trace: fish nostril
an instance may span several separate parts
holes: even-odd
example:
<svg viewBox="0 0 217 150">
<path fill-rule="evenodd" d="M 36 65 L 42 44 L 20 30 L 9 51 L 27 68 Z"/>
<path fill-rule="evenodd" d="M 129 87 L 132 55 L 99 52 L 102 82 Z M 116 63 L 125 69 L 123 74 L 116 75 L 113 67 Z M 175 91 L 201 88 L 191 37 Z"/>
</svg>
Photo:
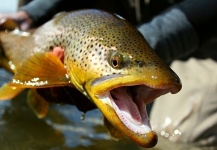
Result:
<svg viewBox="0 0 217 150">
<path fill-rule="evenodd" d="M 139 60 L 138 65 L 140 68 L 145 66 L 145 62 L 144 61 L 140 61 Z"/>
<path fill-rule="evenodd" d="M 136 65 L 139 65 L 137 66 L 141 68 L 145 66 L 145 62 L 143 61 L 141 61 L 135 60 Z"/>
</svg>

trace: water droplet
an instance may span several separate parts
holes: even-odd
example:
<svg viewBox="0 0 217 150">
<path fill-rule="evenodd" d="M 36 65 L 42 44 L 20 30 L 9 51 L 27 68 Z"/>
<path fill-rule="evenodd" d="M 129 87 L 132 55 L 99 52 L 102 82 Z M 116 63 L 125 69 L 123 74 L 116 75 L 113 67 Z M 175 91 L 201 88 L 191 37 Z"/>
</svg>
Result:
<svg viewBox="0 0 217 150">
<path fill-rule="evenodd" d="M 165 131 L 161 131 L 161 135 L 164 136 L 165 135 Z"/>
<path fill-rule="evenodd" d="M 168 138 L 170 136 L 169 133 L 165 133 L 165 137 Z"/>
<path fill-rule="evenodd" d="M 82 114 L 80 118 L 81 120 L 85 120 L 85 113 L 83 111 Z"/>
<path fill-rule="evenodd" d="M 174 134 L 177 135 L 181 135 L 181 130 L 180 132 L 177 128 L 175 131 L 174 129 Z"/>
</svg>

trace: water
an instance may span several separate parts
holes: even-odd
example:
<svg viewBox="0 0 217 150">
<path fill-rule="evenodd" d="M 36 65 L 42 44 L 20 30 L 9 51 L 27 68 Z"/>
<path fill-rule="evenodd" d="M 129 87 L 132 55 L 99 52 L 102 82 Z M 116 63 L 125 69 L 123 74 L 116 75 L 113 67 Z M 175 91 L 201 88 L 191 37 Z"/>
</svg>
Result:
<svg viewBox="0 0 217 150">
<path fill-rule="evenodd" d="M 103 150 L 126 150 L 124 149 L 132 150 L 142 150 L 143 148 L 139 147 L 129 140 L 115 141 L 111 139 L 102 123 L 102 116 L 99 110 L 95 110 L 85 113 L 85 120 L 81 120 L 82 112 L 78 111 L 76 107 L 69 105 L 52 105 L 49 110 L 48 116 L 44 119 L 38 119 L 32 111 L 28 106 L 26 100 L 27 92 L 29 91 L 26 90 L 13 100 L 9 101 L 0 101 L 0 150 Z M 150 150 L 170 150 L 174 149 L 179 150 L 205 150 L 209 148 L 202 148 L 196 147 L 192 145 L 172 143 L 164 139 L 159 139 L 159 142 L 156 147 Z M 0 85 L 11 78 L 11 75 L 1 69 L 0 72 Z"/>
</svg>

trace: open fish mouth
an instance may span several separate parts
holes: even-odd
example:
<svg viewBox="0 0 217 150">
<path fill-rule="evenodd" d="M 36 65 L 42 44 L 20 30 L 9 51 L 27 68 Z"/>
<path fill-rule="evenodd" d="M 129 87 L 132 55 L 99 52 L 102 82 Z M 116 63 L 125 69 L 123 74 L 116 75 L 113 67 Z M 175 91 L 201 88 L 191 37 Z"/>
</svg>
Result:
<svg viewBox="0 0 217 150">
<path fill-rule="evenodd" d="M 105 117 L 114 128 L 119 131 L 125 136 L 141 146 L 146 148 L 155 146 L 157 142 L 157 137 L 156 133 L 152 130 L 149 118 L 146 109 L 146 105 L 154 101 L 158 97 L 165 94 L 170 93 L 174 94 L 180 91 L 181 87 L 181 82 L 177 76 L 172 73 L 167 79 L 165 76 L 162 78 L 158 78 L 157 82 L 156 82 L 149 78 L 141 78 L 141 76 L 132 76 L 117 74 L 105 77 L 101 77 L 91 81 L 86 84 L 86 88 L 90 97 L 96 105 L 101 111 Z"/>
<path fill-rule="evenodd" d="M 158 97 L 169 92 L 168 90 L 164 89 L 156 89 L 149 87 L 145 85 L 137 85 L 133 86 L 126 86 L 120 87 L 110 90 L 108 94 L 108 98 L 106 103 L 110 105 L 115 111 L 117 115 L 122 122 L 126 127 L 132 131 L 137 134 L 145 134 L 151 131 L 151 127 L 148 115 L 146 109 L 146 105 L 151 102 Z"/>
</svg>

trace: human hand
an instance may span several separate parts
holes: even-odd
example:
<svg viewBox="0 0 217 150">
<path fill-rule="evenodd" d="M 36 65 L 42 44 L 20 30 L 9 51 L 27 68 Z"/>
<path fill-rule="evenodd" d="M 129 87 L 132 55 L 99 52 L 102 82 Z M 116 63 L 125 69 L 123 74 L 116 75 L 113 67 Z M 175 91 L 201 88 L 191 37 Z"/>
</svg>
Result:
<svg viewBox="0 0 217 150">
<path fill-rule="evenodd" d="M 9 14 L 0 14 L 0 20 L 9 18 L 10 19 L 14 20 L 15 21 L 19 24 L 19 28 L 22 30 L 24 30 L 24 31 L 28 29 L 32 26 L 33 22 L 33 21 L 29 15 L 24 11 L 21 10 L 15 13 Z"/>
</svg>

